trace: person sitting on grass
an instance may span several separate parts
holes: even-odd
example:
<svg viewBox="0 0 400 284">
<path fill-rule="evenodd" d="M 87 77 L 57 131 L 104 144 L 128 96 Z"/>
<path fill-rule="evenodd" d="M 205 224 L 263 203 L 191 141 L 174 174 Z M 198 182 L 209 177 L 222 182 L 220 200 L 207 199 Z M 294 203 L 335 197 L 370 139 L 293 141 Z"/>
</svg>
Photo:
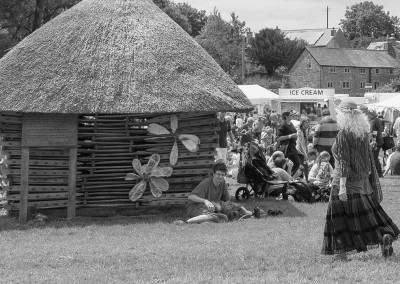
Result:
<svg viewBox="0 0 400 284">
<path fill-rule="evenodd" d="M 225 177 L 227 173 L 227 166 L 223 163 L 217 163 L 213 165 L 213 176 L 207 178 L 200 182 L 198 186 L 189 194 L 188 199 L 189 201 L 187 205 L 187 214 L 189 218 L 188 223 L 194 222 L 198 223 L 206 221 L 210 221 L 219 222 L 220 219 L 224 221 L 228 221 L 228 216 L 217 211 L 220 209 L 215 206 L 221 202 L 228 202 L 230 199 L 227 183 L 225 181 Z M 193 220 L 197 221 L 190 220 L 194 217 L 198 217 L 202 216 Z"/>
<path fill-rule="evenodd" d="M 285 160 L 284 162 L 285 162 L 283 166 L 283 170 L 286 170 L 287 173 L 291 173 L 292 168 L 293 166 L 293 162 L 289 159 L 284 156 L 283 152 L 279 151 L 275 151 L 269 159 L 268 158 L 267 166 L 271 169 L 279 167 L 276 163 L 278 161 L 277 159 L 278 157 Z"/>
<path fill-rule="evenodd" d="M 287 163 L 291 162 L 290 161 L 289 159 L 278 156 L 274 160 L 274 166 L 270 169 L 276 173 L 278 177 L 281 181 L 292 181 L 294 180 L 292 176 L 285 170 Z M 291 167 L 290 165 L 288 170 L 290 171 Z"/>
<path fill-rule="evenodd" d="M 391 154 L 389 156 L 387 160 L 387 163 L 385 171 L 383 175 L 384 176 L 386 176 L 390 170 L 392 175 L 400 175 L 400 145 L 399 143 L 394 147 L 395 151 Z"/>
<path fill-rule="evenodd" d="M 314 184 L 320 187 L 321 188 L 326 187 L 330 182 L 331 177 L 333 173 L 333 168 L 330 164 L 329 162 L 330 158 L 330 154 L 326 151 L 322 151 L 317 158 L 314 163 L 309 173 L 308 180 L 309 182 Z"/>
<path fill-rule="evenodd" d="M 214 212 L 208 212 L 207 214 L 203 214 L 189 219 L 187 220 L 187 224 L 207 222 L 210 221 L 219 223 L 220 222 L 226 222 L 235 220 L 251 218 L 254 213 L 246 209 L 240 204 L 229 201 L 221 201 L 219 202 L 212 202 L 214 206 Z"/>
</svg>

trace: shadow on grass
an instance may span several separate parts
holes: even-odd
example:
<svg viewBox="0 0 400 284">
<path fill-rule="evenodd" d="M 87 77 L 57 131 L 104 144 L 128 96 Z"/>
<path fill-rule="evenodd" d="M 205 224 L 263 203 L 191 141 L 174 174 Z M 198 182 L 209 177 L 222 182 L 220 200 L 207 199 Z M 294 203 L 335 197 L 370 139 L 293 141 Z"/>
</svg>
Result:
<svg viewBox="0 0 400 284">
<path fill-rule="evenodd" d="M 38 222 L 32 219 L 25 223 L 20 222 L 15 214 L 0 217 L 0 231 L 23 230 L 27 230 L 39 228 L 56 228 L 75 227 L 98 226 L 130 225 L 141 224 L 168 223 L 172 223 L 177 220 L 187 220 L 186 211 L 185 207 L 162 207 L 160 208 L 150 208 L 143 214 L 135 216 L 124 216 L 120 215 L 105 217 L 76 217 L 75 219 L 69 220 L 65 218 L 56 218 L 51 216 L 47 222 Z M 252 211 L 255 207 L 259 207 L 265 211 L 271 210 L 282 211 L 282 214 L 275 216 L 269 216 L 274 218 L 285 217 L 306 217 L 307 215 L 296 207 L 296 204 L 288 201 L 278 201 L 273 198 L 250 198 L 249 200 L 241 203 L 245 208 Z"/>
<path fill-rule="evenodd" d="M 130 225 L 141 224 L 166 223 L 172 223 L 177 220 L 184 220 L 186 212 L 185 207 L 175 207 L 155 208 L 149 208 L 146 213 L 140 215 L 128 216 L 119 215 L 103 217 L 77 217 L 71 220 L 64 218 L 56 218 L 51 216 L 46 222 L 40 222 L 32 219 L 25 223 L 19 222 L 18 218 L 13 214 L 10 216 L 0 216 L 0 231 L 23 230 L 27 230 L 37 228 L 56 228 L 75 227 L 98 226 Z"/>
<path fill-rule="evenodd" d="M 243 202 L 240 202 L 245 208 L 252 211 L 255 207 L 259 207 L 266 212 L 269 210 L 280 210 L 283 214 L 275 216 L 273 217 L 280 217 L 278 216 L 289 217 L 307 217 L 307 214 L 306 214 L 298 208 L 306 203 L 300 203 L 285 201 L 279 201 L 272 197 L 252 197 L 247 200 Z M 307 206 L 311 206 L 308 203 Z"/>
</svg>

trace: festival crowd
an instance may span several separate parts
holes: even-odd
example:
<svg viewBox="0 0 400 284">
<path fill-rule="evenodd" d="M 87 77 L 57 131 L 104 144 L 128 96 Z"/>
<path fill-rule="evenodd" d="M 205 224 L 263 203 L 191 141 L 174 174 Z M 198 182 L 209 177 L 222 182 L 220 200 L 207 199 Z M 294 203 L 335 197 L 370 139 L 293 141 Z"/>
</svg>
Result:
<svg viewBox="0 0 400 284">
<path fill-rule="evenodd" d="M 400 138 L 400 117 L 393 123 L 384 123 L 383 112 L 378 113 L 374 110 L 350 101 L 342 101 L 336 108 L 335 119 L 327 108 L 318 106 L 316 111 L 321 118 L 316 124 L 311 125 L 315 113 L 303 109 L 300 115 L 296 110 L 285 110 L 280 114 L 273 110 L 261 115 L 219 112 L 218 116 L 220 129 L 219 136 L 219 145 L 213 168 L 213 175 L 205 179 L 189 194 L 187 210 L 189 219 L 187 223 L 198 223 L 206 221 L 230 221 L 235 219 L 254 216 L 256 211 L 252 212 L 244 208 L 242 204 L 231 202 L 227 184 L 225 180 L 231 160 L 232 153 L 240 153 L 240 164 L 244 164 L 249 157 L 250 148 L 258 150 L 269 169 L 278 180 L 294 184 L 298 182 L 329 190 L 327 213 L 323 237 L 322 253 L 346 258 L 346 253 L 352 251 L 361 252 L 375 246 L 380 246 L 384 257 L 392 256 L 393 251 L 392 242 L 397 239 L 400 231 L 380 205 L 383 197 L 379 179 L 389 173 L 396 175 L 400 174 L 400 141 L 395 145 L 393 136 Z M 276 198 L 285 200 L 283 192 Z"/>
</svg>

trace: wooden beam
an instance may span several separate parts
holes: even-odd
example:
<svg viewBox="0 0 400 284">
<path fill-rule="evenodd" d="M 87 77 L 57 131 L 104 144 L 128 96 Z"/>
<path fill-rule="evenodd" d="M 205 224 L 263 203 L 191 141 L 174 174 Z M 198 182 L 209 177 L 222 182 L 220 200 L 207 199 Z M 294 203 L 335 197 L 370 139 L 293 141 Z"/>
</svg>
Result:
<svg viewBox="0 0 400 284">
<path fill-rule="evenodd" d="M 76 214 L 76 179 L 77 153 L 77 149 L 76 147 L 69 149 L 69 173 L 68 184 L 69 188 L 68 195 L 68 201 L 67 218 L 70 219 L 75 218 Z"/>
<path fill-rule="evenodd" d="M 28 200 L 29 178 L 29 149 L 28 147 L 24 147 L 23 149 L 22 147 L 21 168 L 21 196 L 20 201 L 19 216 L 19 220 L 22 222 L 26 222 L 27 220 L 28 206 Z"/>
</svg>

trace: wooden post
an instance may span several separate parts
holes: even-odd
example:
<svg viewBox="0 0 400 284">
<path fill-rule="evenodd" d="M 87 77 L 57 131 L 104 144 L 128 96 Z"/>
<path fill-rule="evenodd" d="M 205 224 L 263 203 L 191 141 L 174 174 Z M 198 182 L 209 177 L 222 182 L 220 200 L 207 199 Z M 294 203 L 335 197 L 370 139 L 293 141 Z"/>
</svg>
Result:
<svg viewBox="0 0 400 284">
<path fill-rule="evenodd" d="M 76 217 L 76 177 L 77 155 L 77 148 L 75 147 L 69 149 L 69 169 L 68 188 L 69 186 L 68 195 L 68 200 L 67 219 L 71 219 Z"/>
<path fill-rule="evenodd" d="M 29 148 L 27 147 L 23 147 L 22 149 L 21 162 L 21 190 L 19 214 L 19 220 L 22 222 L 27 222 L 28 205 L 29 175 Z"/>
</svg>

